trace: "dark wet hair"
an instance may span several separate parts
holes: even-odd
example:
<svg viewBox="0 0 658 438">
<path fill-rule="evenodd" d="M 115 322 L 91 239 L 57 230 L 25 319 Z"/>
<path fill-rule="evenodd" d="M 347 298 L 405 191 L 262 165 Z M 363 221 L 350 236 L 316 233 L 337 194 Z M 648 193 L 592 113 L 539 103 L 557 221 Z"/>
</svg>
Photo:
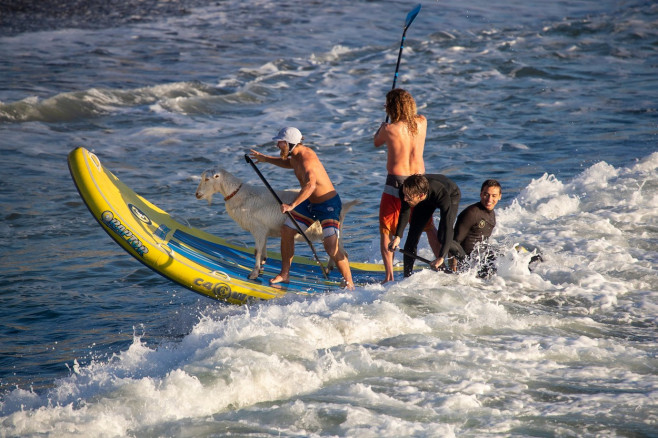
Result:
<svg viewBox="0 0 658 438">
<path fill-rule="evenodd" d="M 420 174 L 415 174 L 410 176 L 404 181 L 403 186 L 403 190 L 406 195 L 413 197 L 425 195 L 429 193 L 429 183 L 427 179 L 424 175 Z"/>
<path fill-rule="evenodd" d="M 484 188 L 494 187 L 498 187 L 502 195 L 502 188 L 500 184 L 497 180 L 493 179 L 488 179 L 483 182 L 483 183 L 481 187 L 481 192 L 482 192 L 486 189 Z"/>
</svg>

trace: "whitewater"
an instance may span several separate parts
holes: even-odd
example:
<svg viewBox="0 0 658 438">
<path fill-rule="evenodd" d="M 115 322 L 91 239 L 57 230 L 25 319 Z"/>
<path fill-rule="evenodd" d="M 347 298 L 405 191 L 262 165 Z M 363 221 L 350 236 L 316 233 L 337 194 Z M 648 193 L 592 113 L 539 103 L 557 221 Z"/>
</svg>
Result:
<svg viewBox="0 0 658 438">
<path fill-rule="evenodd" d="M 193 196 L 202 171 L 219 164 L 254 185 L 261 182 L 242 158 L 250 148 L 277 153 L 271 139 L 281 126 L 297 125 L 325 165 L 342 199 L 362 201 L 348 215 L 343 232 L 351 260 L 380 263 L 377 209 L 386 174 L 384 152 L 373 148 L 372 137 L 384 117 L 384 95 L 391 86 L 405 16 L 417 3 L 401 1 L 270 2 L 258 1 L 120 2 L 103 10 L 92 1 L 77 12 L 45 1 L 39 27 L 23 12 L 0 10 L 0 289 L 0 437 L 209 437 L 213 436 L 288 437 L 488 437 L 499 436 L 658 437 L 658 94 L 658 8 L 652 1 L 570 1 L 547 4 L 470 0 L 457 4 L 425 3 L 407 35 L 398 85 L 412 92 L 428 122 L 425 162 L 428 172 L 446 174 L 460 184 L 463 208 L 477 201 L 480 183 L 494 177 L 504 186 L 492 242 L 501 249 L 495 276 L 479 279 L 476 268 L 456 275 L 424 270 L 394 283 L 231 306 L 199 296 L 150 271 L 118 247 L 95 222 L 76 191 L 65 162 L 69 150 L 81 145 L 91 150 L 124 182 L 182 222 L 251 247 L 254 242 L 228 216 L 219 197 L 211 207 Z M 295 187 L 294 174 L 272 167 L 260 167 L 274 188 Z M 533 252 L 516 252 L 517 243 L 539 250 L 544 261 L 528 269 Z M 430 258 L 430 248 L 423 237 L 418 254 Z M 310 254 L 298 243 L 297 254 Z"/>
</svg>

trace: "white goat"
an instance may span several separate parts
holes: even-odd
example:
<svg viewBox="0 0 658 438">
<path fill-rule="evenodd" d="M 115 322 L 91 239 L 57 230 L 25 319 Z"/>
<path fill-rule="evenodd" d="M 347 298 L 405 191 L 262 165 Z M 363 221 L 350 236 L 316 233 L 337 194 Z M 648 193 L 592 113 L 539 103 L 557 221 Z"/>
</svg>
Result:
<svg viewBox="0 0 658 438">
<path fill-rule="evenodd" d="M 281 237 L 280 230 L 287 216 L 281 213 L 279 204 L 265 186 L 253 186 L 243 182 L 237 177 L 222 168 L 215 168 L 204 171 L 201 176 L 201 180 L 196 190 L 196 199 L 206 199 L 210 206 L 214 193 L 223 194 L 227 213 L 241 227 L 253 235 L 255 242 L 255 265 L 248 279 L 256 279 L 267 256 L 267 237 Z M 317 221 L 304 232 L 311 241 L 322 241 L 322 236 L 321 224 Z M 289 203 L 293 201 L 300 190 L 286 190 L 276 192 L 282 202 Z M 354 200 L 344 204 L 340 216 L 341 228 L 346 213 L 360 201 Z M 339 250 L 346 254 L 342 244 L 342 238 L 339 238 Z M 329 269 L 333 268 L 333 261 L 329 260 Z M 303 240 L 302 236 L 298 235 L 296 240 Z"/>
</svg>

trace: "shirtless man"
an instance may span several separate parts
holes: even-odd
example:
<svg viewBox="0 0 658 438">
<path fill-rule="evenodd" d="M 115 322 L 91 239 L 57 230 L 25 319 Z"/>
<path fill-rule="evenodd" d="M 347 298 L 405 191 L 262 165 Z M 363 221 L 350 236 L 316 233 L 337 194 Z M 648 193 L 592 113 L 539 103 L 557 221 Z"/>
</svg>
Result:
<svg viewBox="0 0 658 438">
<path fill-rule="evenodd" d="M 282 215 L 290 212 L 304 232 L 316 220 L 320 220 L 323 230 L 323 244 L 327 253 L 335 263 L 344 278 L 346 288 L 350 290 L 354 289 L 348 258 L 340 251 L 338 246 L 339 218 L 342 206 L 341 201 L 325 169 L 314 151 L 302 144 L 303 138 L 301 133 L 297 128 L 289 127 L 280 130 L 274 138 L 280 151 L 280 157 L 264 155 L 252 149 L 250 155 L 256 163 L 263 162 L 274 164 L 282 168 L 293 169 L 301 187 L 301 191 L 291 204 L 281 204 Z M 281 228 L 281 247 L 282 267 L 280 273 L 269 282 L 272 284 L 289 282 L 289 273 L 294 253 L 294 240 L 297 230 L 289 216 Z"/>
<path fill-rule="evenodd" d="M 392 123 L 382 123 L 374 137 L 374 146 L 378 147 L 387 144 L 387 177 L 384 191 L 381 198 L 379 214 L 380 232 L 380 249 L 385 269 L 385 278 L 383 283 L 394 280 L 393 267 L 394 253 L 388 250 L 389 243 L 396 230 L 400 211 L 401 203 L 399 196 L 399 190 L 406 178 L 413 174 L 425 174 L 423 155 L 427 128 L 427 119 L 422 115 L 417 114 L 416 104 L 411 94 L 402 89 L 393 89 L 386 94 L 386 111 Z M 437 256 L 440 247 L 431 217 L 425 229 L 432 250 Z"/>
</svg>

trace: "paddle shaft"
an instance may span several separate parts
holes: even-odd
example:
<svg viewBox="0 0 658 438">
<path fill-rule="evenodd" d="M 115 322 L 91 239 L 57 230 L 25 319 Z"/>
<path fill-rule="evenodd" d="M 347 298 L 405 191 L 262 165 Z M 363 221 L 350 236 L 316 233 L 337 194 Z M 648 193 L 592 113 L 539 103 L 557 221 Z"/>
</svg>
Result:
<svg viewBox="0 0 658 438">
<path fill-rule="evenodd" d="M 412 252 L 405 250 L 401 248 L 398 248 L 398 251 L 404 255 L 408 256 L 425 263 L 429 265 L 433 262 L 429 260 L 417 255 Z"/>
<path fill-rule="evenodd" d="M 413 10 L 408 13 L 405 21 L 405 25 L 402 36 L 399 50 L 393 82 L 392 89 L 395 89 L 396 83 L 398 78 L 401 59 L 402 54 L 406 37 L 406 33 L 411 24 L 420 11 L 421 6 L 419 3 Z M 389 116 L 387 113 L 386 120 L 387 124 L 389 120 Z"/>
<path fill-rule="evenodd" d="M 320 266 L 324 277 L 328 280 L 328 276 L 325 268 L 318 256 L 313 244 L 301 228 L 290 212 L 286 212 L 286 213 L 296 227 L 298 232 L 302 235 L 310 247 L 315 259 Z M 270 192 L 275 198 L 280 205 L 284 205 L 282 201 L 262 174 L 255 164 L 251 159 L 248 154 L 244 155 L 246 161 L 249 163 L 258 175 Z"/>
</svg>

